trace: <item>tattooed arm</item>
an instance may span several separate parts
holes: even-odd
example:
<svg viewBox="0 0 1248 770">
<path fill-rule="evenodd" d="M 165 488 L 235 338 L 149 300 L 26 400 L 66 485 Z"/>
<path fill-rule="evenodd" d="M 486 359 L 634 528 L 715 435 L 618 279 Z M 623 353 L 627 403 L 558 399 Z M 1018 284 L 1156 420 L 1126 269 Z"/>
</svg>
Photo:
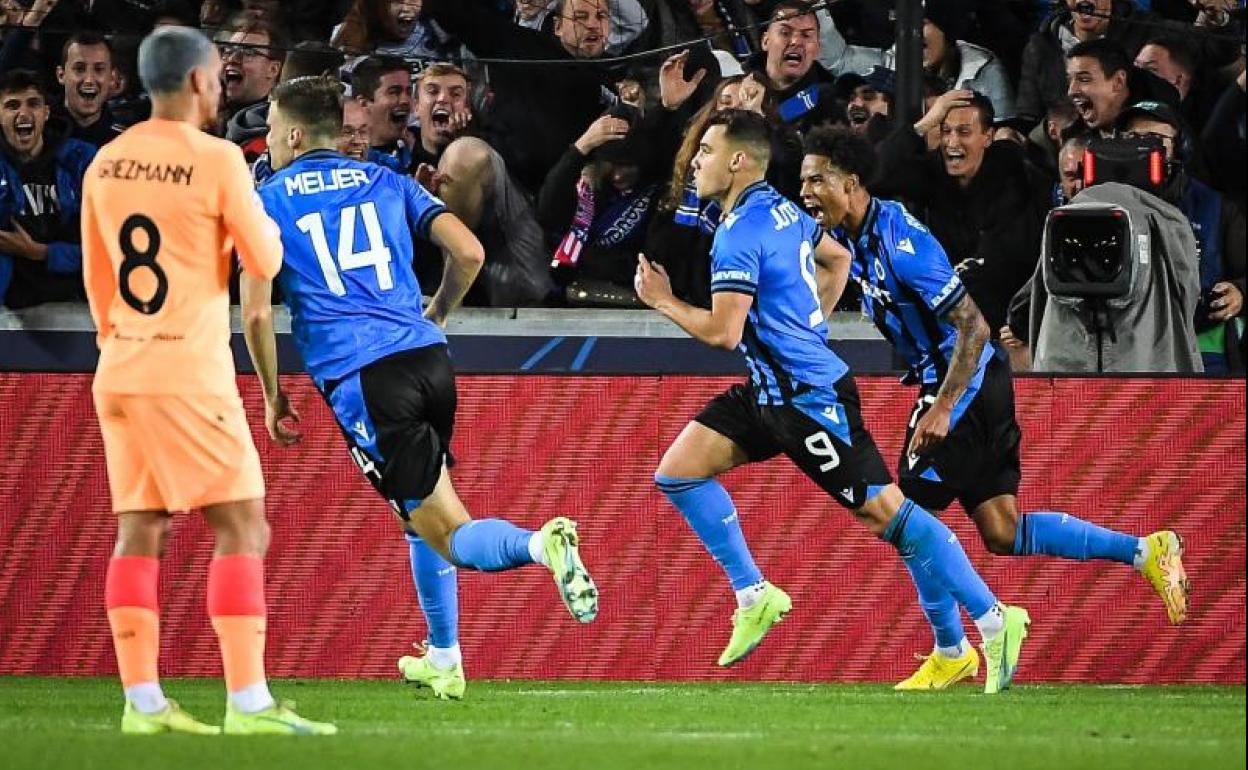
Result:
<svg viewBox="0 0 1248 770">
<path fill-rule="evenodd" d="M 956 326 L 957 334 L 952 360 L 934 402 L 917 424 L 908 452 L 913 455 L 919 455 L 934 448 L 948 433 L 953 408 L 966 389 L 977 368 L 981 354 L 991 335 L 991 329 L 968 293 L 945 315 L 945 319 Z"/>
</svg>

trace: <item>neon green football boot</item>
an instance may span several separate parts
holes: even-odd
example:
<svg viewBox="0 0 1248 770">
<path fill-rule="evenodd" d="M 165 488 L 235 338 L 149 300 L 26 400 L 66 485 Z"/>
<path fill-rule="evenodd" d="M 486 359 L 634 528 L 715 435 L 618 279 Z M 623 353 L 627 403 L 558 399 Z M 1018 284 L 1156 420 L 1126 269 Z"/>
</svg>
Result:
<svg viewBox="0 0 1248 770">
<path fill-rule="evenodd" d="M 121 733 L 132 735 L 148 735 L 172 732 L 200 735 L 218 735 L 222 732 L 220 727 L 200 722 L 185 711 L 173 700 L 168 700 L 168 706 L 164 711 L 153 714 L 147 714 L 138 710 L 127 700 L 125 706 L 121 723 Z"/>
<path fill-rule="evenodd" d="M 982 647 L 986 667 L 985 694 L 994 694 L 1009 689 L 1018 666 L 1023 642 L 1029 634 L 1030 617 L 1027 611 L 1020 607 L 1002 605 L 1004 618 L 1004 630 L 990 641 L 986 641 Z"/>
<path fill-rule="evenodd" d="M 594 620 L 598 612 L 598 592 L 593 580 L 579 556 L 579 537 L 575 523 L 564 517 L 557 517 L 547 522 L 540 530 L 544 557 L 559 590 L 561 599 L 573 617 L 580 623 L 588 623 Z"/>
<path fill-rule="evenodd" d="M 436 668 L 428 658 L 427 644 L 420 646 L 425 649 L 423 654 L 418 656 L 402 656 L 396 664 L 404 681 L 417 687 L 428 687 L 436 698 L 443 700 L 458 700 L 463 698 L 467 686 L 462 663 L 457 664 L 449 670 Z"/>
<path fill-rule="evenodd" d="M 337 733 L 337 726 L 331 723 L 317 722 L 302 717 L 294 712 L 292 703 L 277 702 L 272 706 L 259 712 L 247 713 L 238 711 L 228 704 L 223 725 L 223 732 L 228 735 L 333 735 Z"/>
<path fill-rule="evenodd" d="M 772 627 L 783 619 L 792 608 L 792 602 L 787 593 L 767 581 L 764 585 L 763 594 L 759 602 L 748 608 L 738 608 L 733 615 L 733 630 L 729 643 L 718 658 L 718 665 L 726 667 L 741 661 L 753 651 Z"/>
</svg>

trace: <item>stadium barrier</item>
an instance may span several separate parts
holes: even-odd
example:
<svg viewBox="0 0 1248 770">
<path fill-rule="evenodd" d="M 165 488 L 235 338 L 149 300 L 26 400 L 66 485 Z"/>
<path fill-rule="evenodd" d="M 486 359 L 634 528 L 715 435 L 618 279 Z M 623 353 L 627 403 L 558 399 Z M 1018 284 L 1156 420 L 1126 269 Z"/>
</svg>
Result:
<svg viewBox="0 0 1248 770">
<path fill-rule="evenodd" d="M 454 477 L 460 493 L 475 516 L 500 515 L 531 528 L 559 513 L 579 519 L 588 562 L 602 591 L 602 611 L 594 625 L 579 627 L 563 610 L 543 569 L 487 576 L 461 570 L 461 636 L 469 677 L 682 680 L 890 681 L 909 673 L 930 640 L 902 566 L 894 555 L 781 459 L 726 476 L 760 567 L 794 597 L 795 610 L 749 661 L 727 672 L 713 663 L 729 632 L 732 597 L 717 567 L 650 481 L 661 452 L 689 418 L 732 377 L 461 376 Z M 1134 533 L 1172 526 L 1186 538 L 1194 594 L 1189 624 L 1170 628 L 1159 600 L 1134 572 L 1113 564 L 991 557 L 956 507 L 944 516 L 1001 597 L 1028 607 L 1034 621 L 1019 680 L 1144 683 L 1243 683 L 1245 678 L 1245 386 L 1242 380 L 1022 378 L 1016 383 L 1019 419 L 1025 434 L 1023 508 L 1066 511 Z M 424 631 L 408 572 L 407 548 L 391 515 L 352 465 L 327 409 L 304 376 L 287 376 L 285 383 L 303 418 L 304 443 L 280 450 L 263 435 L 261 400 L 253 377 L 239 377 L 269 485 L 269 668 L 277 676 L 386 677 Z M 86 374 L 0 374 L 0 532 L 0 674 L 106 675 L 116 670 L 101 595 L 113 531 L 101 445 Z M 220 663 L 204 604 L 211 535 L 197 516 L 178 517 L 161 572 L 162 670 L 169 675 L 219 675 Z M 914 394 L 889 377 L 859 377 L 866 420 L 885 456 L 896 459 Z"/>
</svg>

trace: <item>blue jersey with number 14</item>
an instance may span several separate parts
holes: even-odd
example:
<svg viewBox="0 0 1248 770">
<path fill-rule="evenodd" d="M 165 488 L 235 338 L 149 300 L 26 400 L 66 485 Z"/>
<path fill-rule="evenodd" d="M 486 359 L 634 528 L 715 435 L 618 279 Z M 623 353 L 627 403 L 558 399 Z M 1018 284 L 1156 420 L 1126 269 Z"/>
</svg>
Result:
<svg viewBox="0 0 1248 770">
<path fill-rule="evenodd" d="M 268 213 L 280 226 L 285 255 L 278 280 L 291 313 L 292 335 L 307 370 L 318 384 L 344 377 L 387 355 L 447 341 L 441 330 L 422 315 L 420 286 L 412 268 L 414 237 L 428 238 L 433 219 L 446 210 L 443 204 L 410 179 L 375 164 L 357 161 L 331 151 L 315 151 L 305 154 L 270 178 L 258 192 Z"/>
</svg>

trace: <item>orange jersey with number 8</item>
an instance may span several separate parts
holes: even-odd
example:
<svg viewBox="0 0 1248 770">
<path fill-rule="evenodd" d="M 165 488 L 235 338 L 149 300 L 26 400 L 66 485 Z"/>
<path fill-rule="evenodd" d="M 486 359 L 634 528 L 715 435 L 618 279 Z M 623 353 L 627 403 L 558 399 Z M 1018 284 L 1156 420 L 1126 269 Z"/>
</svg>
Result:
<svg viewBox="0 0 1248 770">
<path fill-rule="evenodd" d="M 236 250 L 248 274 L 271 280 L 281 268 L 282 250 L 278 229 L 262 208 L 240 150 L 233 143 L 208 135 L 183 122 L 155 119 L 136 125 L 102 148 L 85 174 L 81 220 L 84 280 L 101 351 L 93 388 L 96 392 L 135 394 L 237 394 L 230 338 L 228 284 L 232 253 Z"/>
</svg>

